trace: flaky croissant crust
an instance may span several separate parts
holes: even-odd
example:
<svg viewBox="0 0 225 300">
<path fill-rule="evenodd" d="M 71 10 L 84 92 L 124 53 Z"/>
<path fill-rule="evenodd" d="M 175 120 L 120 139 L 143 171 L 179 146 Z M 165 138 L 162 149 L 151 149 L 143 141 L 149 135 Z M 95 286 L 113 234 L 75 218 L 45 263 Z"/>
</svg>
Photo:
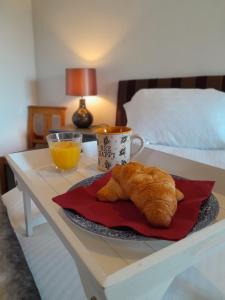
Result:
<svg viewBox="0 0 225 300">
<path fill-rule="evenodd" d="M 177 208 L 177 202 L 183 198 L 183 194 L 175 187 L 175 183 L 172 177 L 167 172 L 156 167 L 146 167 L 142 164 L 135 162 L 131 162 L 123 166 L 121 165 L 116 165 L 112 170 L 112 177 L 104 187 L 98 191 L 97 196 L 101 201 L 113 201 L 130 199 L 145 216 L 152 226 L 167 227 L 169 226 Z"/>
</svg>

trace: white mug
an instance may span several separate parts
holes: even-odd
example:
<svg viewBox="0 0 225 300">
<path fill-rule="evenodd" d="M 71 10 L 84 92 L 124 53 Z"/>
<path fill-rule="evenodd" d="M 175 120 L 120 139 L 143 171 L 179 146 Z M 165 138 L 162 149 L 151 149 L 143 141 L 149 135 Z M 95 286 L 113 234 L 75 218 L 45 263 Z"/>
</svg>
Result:
<svg viewBox="0 0 225 300">
<path fill-rule="evenodd" d="M 98 150 L 98 167 L 100 170 L 107 171 L 117 164 L 122 164 L 122 165 L 127 163 L 143 150 L 144 146 L 144 142 L 143 138 L 136 134 L 132 134 L 132 129 L 128 127 L 124 126 L 116 126 L 110 127 L 111 126 L 103 128 L 98 129 L 96 134 Z M 139 139 L 141 143 L 136 151 L 132 152 L 131 149 L 132 144 L 135 139 Z"/>
</svg>

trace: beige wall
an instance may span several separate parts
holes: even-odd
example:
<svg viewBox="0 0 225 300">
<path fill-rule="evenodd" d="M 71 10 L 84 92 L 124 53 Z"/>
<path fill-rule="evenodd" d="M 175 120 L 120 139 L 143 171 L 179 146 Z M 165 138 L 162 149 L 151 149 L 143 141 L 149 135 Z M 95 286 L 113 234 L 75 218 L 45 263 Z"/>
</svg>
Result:
<svg viewBox="0 0 225 300">
<path fill-rule="evenodd" d="M 95 123 L 106 122 L 113 123 L 115 118 L 115 106 L 118 80 L 123 79 L 194 75 L 225 74 L 225 0 L 219 0 L 94 0 L 32 0 L 33 5 L 34 23 L 39 100 L 40 104 L 63 105 L 69 106 L 69 122 L 72 113 L 77 104 L 72 98 L 65 95 L 64 88 L 64 68 L 69 67 L 77 67 L 88 66 L 97 68 L 99 97 L 95 99 L 88 99 L 88 106 L 95 116 Z"/>
<path fill-rule="evenodd" d="M 31 7 L 31 0 L 25 0 L 19 1 L 17 0 L 0 0 L 0 130 L 1 134 L 0 147 L 0 156 L 10 152 L 26 149 L 27 114 L 27 105 L 35 102 L 35 94 L 34 85 L 35 75 L 34 56 Z"/>
</svg>

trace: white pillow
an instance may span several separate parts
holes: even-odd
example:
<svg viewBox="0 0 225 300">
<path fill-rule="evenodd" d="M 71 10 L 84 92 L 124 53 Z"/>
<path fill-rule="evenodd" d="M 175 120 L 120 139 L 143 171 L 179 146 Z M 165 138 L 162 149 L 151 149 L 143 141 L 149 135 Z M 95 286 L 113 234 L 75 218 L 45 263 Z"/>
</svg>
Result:
<svg viewBox="0 0 225 300">
<path fill-rule="evenodd" d="M 124 105 L 127 116 L 128 124 L 134 131 L 143 136 L 148 143 L 155 144 L 203 149 L 220 149 L 225 148 L 225 93 L 212 89 L 144 89 L 138 91 L 129 102 Z"/>
</svg>

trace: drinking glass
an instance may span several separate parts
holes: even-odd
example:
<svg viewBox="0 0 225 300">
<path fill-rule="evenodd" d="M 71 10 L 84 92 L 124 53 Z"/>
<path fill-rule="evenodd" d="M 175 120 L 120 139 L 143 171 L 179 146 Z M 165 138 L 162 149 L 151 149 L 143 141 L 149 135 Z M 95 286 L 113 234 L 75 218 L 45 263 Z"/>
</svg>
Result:
<svg viewBox="0 0 225 300">
<path fill-rule="evenodd" d="M 46 136 L 51 156 L 54 163 L 57 169 L 64 171 L 72 170 L 76 168 L 79 162 L 81 149 L 82 135 L 81 133 L 73 132 L 62 132 L 58 133 L 53 133 Z"/>
</svg>

